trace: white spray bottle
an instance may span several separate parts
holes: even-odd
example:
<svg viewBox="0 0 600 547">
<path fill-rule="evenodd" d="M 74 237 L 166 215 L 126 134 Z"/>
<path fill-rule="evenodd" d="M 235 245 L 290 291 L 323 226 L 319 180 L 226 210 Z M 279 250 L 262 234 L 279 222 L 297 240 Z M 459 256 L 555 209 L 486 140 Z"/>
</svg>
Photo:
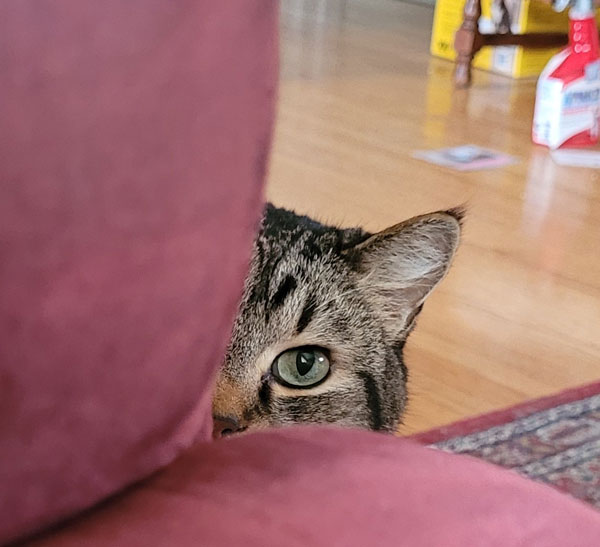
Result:
<svg viewBox="0 0 600 547">
<path fill-rule="evenodd" d="M 600 114 L 600 50 L 598 40 L 598 33 L 592 0 L 576 0 L 569 13 L 569 45 L 549 61 L 538 80 L 532 136 L 535 143 L 554 149 L 561 147 L 580 147 L 593 145 L 598 142 Z"/>
</svg>

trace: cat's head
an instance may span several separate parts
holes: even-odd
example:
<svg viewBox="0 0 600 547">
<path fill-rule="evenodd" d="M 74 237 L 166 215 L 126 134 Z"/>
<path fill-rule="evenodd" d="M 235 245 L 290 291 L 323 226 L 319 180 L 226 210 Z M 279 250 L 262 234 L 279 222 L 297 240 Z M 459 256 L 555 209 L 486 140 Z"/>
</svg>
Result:
<svg viewBox="0 0 600 547">
<path fill-rule="evenodd" d="M 375 234 L 370 234 L 360 229 L 341 229 L 321 224 L 307 217 L 267 205 L 261 228 L 255 243 L 249 272 L 225 361 L 219 374 L 213 406 L 216 436 L 252 429 L 299 423 L 331 423 L 393 432 L 397 428 L 405 406 L 407 371 L 403 361 L 403 347 L 427 296 L 446 274 L 459 241 L 462 210 L 458 209 L 416 217 Z"/>
</svg>

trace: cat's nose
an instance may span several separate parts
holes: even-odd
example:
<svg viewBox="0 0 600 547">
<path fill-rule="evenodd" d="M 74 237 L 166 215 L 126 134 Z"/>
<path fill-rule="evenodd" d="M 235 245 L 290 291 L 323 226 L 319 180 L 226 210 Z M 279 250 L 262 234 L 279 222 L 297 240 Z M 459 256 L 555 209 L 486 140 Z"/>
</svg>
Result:
<svg viewBox="0 0 600 547">
<path fill-rule="evenodd" d="M 239 420 L 232 417 L 213 416 L 213 439 L 218 439 L 226 436 L 231 435 L 244 429 L 240 424 Z"/>
</svg>

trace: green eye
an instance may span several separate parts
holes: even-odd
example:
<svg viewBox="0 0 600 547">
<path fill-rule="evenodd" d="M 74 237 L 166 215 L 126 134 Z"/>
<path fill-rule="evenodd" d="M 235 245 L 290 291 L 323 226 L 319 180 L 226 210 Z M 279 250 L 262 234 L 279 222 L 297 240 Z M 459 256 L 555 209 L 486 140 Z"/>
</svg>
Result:
<svg viewBox="0 0 600 547">
<path fill-rule="evenodd" d="M 279 355 L 272 364 L 272 372 L 275 378 L 284 386 L 296 388 L 307 388 L 312 387 L 322 382 L 327 376 L 330 369 L 330 365 L 326 350 L 315 347 L 306 346 L 286 351 Z"/>
</svg>

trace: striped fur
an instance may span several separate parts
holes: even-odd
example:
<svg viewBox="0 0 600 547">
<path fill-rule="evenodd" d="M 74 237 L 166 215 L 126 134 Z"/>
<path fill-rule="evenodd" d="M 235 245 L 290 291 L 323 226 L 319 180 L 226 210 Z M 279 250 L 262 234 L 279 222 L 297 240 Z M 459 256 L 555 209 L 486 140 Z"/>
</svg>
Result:
<svg viewBox="0 0 600 547">
<path fill-rule="evenodd" d="M 218 379 L 213 406 L 213 415 L 235 419 L 245 430 L 299 423 L 329 423 L 392 432 L 398 427 L 406 402 L 407 371 L 403 357 L 403 347 L 426 297 L 447 272 L 459 239 L 462 210 L 454 210 L 417 217 L 376 234 L 370 234 L 359 228 L 341 229 L 321 224 L 307 217 L 267 205 L 259 234 L 255 242 L 250 269 L 226 357 Z M 294 389 L 278 384 L 271 371 L 273 360 L 284 350 L 307 345 L 324 347 L 330 354 L 331 372 L 325 381 L 310 389 Z"/>
</svg>

